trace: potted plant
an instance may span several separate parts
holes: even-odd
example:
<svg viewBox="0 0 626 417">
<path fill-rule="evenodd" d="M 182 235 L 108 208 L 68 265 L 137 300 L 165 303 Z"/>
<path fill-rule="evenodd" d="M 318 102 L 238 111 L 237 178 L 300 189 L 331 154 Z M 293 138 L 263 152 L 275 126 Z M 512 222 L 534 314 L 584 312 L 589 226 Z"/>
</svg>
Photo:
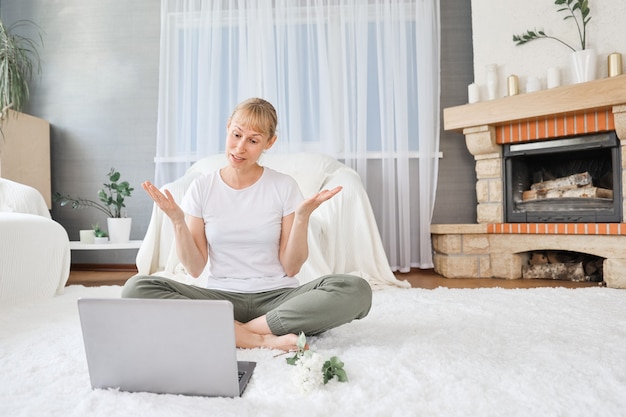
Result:
<svg viewBox="0 0 626 417">
<path fill-rule="evenodd" d="M 104 231 L 102 230 L 98 224 L 96 224 L 92 226 L 95 237 L 94 238 L 94 243 L 99 244 L 108 243 L 108 234 Z"/>
<path fill-rule="evenodd" d="M 21 113 L 29 98 L 29 85 L 34 69 L 40 72 L 40 58 L 38 50 L 39 44 L 34 40 L 15 33 L 16 29 L 29 25 L 39 28 L 33 22 L 25 20 L 18 21 L 7 27 L 0 21 L 0 118 L 5 119 L 10 108 Z M 39 38 L 43 46 L 43 40 L 39 32 Z"/>
<path fill-rule="evenodd" d="M 21 20 L 7 26 L 0 19 L 0 176 L 31 186 L 41 192 L 49 208 L 51 207 L 50 176 L 50 127 L 47 121 L 22 113 L 28 102 L 30 94 L 29 84 L 34 74 L 41 72 L 39 48 L 43 46 L 43 39 L 39 27 L 31 21 Z M 18 34 L 33 28 L 37 33 L 37 37 L 31 38 Z"/>
<path fill-rule="evenodd" d="M 121 243 L 129 241 L 130 230 L 132 219 L 127 217 L 123 209 L 125 207 L 125 198 L 130 197 L 133 190 L 128 181 L 119 181 L 122 175 L 112 167 L 107 176 L 109 182 L 104 182 L 103 187 L 98 192 L 99 202 L 92 200 L 79 197 L 74 197 L 56 192 L 53 197 L 62 207 L 71 204 L 72 208 L 77 209 L 90 207 L 99 210 L 107 215 L 107 225 L 111 243 Z"/>
<path fill-rule="evenodd" d="M 580 44 L 580 50 L 570 44 L 555 36 L 546 34 L 544 30 L 528 30 L 524 33 L 520 35 L 513 35 L 513 40 L 516 45 L 522 45 L 535 40 L 542 39 L 550 39 L 558 42 L 572 50 L 572 70 L 575 83 L 593 80 L 596 76 L 597 60 L 597 56 L 595 50 L 588 48 L 587 41 L 587 26 L 591 18 L 589 4 L 589 0 L 555 0 L 554 4 L 560 7 L 557 11 L 558 13 L 565 12 L 564 20 L 572 20 L 575 24 L 577 28 Z"/>
</svg>

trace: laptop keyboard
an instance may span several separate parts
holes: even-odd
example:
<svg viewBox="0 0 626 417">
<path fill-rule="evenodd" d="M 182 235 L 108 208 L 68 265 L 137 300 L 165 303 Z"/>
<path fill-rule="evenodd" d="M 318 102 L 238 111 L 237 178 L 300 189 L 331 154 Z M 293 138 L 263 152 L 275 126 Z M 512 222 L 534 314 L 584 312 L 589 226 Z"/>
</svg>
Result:
<svg viewBox="0 0 626 417">
<path fill-rule="evenodd" d="M 238 371 L 238 380 L 241 381 L 241 379 L 242 379 L 246 372 L 242 371 Z"/>
</svg>

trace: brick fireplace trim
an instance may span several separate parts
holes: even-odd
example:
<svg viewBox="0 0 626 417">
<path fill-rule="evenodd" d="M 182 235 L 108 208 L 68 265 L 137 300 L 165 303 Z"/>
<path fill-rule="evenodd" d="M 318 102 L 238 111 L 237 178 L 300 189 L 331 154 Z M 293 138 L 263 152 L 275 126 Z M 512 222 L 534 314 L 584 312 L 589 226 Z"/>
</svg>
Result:
<svg viewBox="0 0 626 417">
<path fill-rule="evenodd" d="M 615 130 L 621 145 L 623 191 L 626 183 L 626 74 L 616 77 L 540 91 L 501 99 L 444 109 L 444 129 L 462 132 L 465 136 L 466 146 L 476 160 L 477 225 L 431 225 L 435 271 L 446 277 L 488 277 L 512 279 L 521 278 L 521 269 L 532 250 L 568 250 L 604 257 L 604 279 L 609 287 L 626 288 L 626 223 L 597 223 L 575 224 L 546 223 L 540 224 L 504 224 L 502 144 L 551 139 L 569 135 Z M 626 204 L 623 198 L 622 205 L 626 214 Z"/>
<path fill-rule="evenodd" d="M 626 223 L 500 223 L 496 224 L 487 224 L 487 233 L 496 234 L 519 234 L 542 235 L 626 235 Z"/>
<path fill-rule="evenodd" d="M 539 117 L 532 120 L 520 121 L 513 122 L 496 126 L 495 134 L 496 143 L 500 145 L 507 144 L 521 143 L 531 141 L 550 139 L 567 136 L 610 131 L 615 130 L 614 117 L 612 111 L 607 109 L 598 111 L 594 110 L 577 113 L 568 113 L 561 115 Z"/>
</svg>

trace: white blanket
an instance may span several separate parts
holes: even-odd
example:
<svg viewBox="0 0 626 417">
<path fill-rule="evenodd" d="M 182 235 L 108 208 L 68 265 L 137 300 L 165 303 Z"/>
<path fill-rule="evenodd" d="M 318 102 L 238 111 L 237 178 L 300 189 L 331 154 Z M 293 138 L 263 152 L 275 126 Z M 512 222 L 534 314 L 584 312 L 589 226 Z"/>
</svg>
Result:
<svg viewBox="0 0 626 417">
<path fill-rule="evenodd" d="M 4 305 L 18 302 L 27 299 L 37 299 L 50 297 L 56 293 L 61 293 L 68 279 L 71 260 L 68 234 L 61 225 L 52 220 L 43 196 L 34 188 L 8 180 L 0 178 L 0 303 Z"/>
<path fill-rule="evenodd" d="M 7 212 L 26 213 L 33 214 L 45 217 L 49 219 L 51 218 L 48 208 L 42 195 L 35 188 L 6 179 L 0 177 L 0 212 Z"/>
<path fill-rule="evenodd" d="M 31 300 L 51 297 L 55 294 L 61 294 L 69 277 L 70 263 L 70 255 L 69 240 L 65 229 L 58 223 L 38 215 L 19 213 L 0 213 L 0 304 L 12 304 L 24 300 Z"/>
<path fill-rule="evenodd" d="M 322 189 L 330 189 L 342 184 L 342 192 L 318 208 L 311 217 L 309 232 L 309 257 L 297 277 L 301 284 L 330 273 L 351 273 L 365 278 L 374 289 L 392 286 L 408 288 L 410 284 L 396 279 L 389 266 L 369 200 L 360 178 L 356 172 L 332 158 L 321 154 L 300 153 L 296 154 L 265 154 L 261 164 L 293 176 L 306 198 Z M 204 284 L 187 276 L 176 255 L 172 226 L 168 218 L 155 206 L 147 232 L 137 256 L 137 266 L 140 274 L 155 274 L 198 285 Z M 213 155 L 194 164 L 183 177 L 161 188 L 169 190 L 179 203 L 194 178 L 203 173 L 219 169 L 227 163 L 224 155 Z"/>
</svg>

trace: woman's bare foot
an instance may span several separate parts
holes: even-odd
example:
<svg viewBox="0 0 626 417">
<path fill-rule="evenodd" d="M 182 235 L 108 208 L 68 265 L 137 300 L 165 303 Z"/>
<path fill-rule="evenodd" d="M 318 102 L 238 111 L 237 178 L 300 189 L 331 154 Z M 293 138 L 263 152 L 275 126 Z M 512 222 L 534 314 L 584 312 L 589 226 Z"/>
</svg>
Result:
<svg viewBox="0 0 626 417">
<path fill-rule="evenodd" d="M 281 336 L 271 335 L 263 335 L 264 342 L 264 346 L 269 348 L 282 350 L 287 352 L 294 351 L 298 349 L 297 342 L 298 336 L 294 334 L 289 334 Z"/>
<path fill-rule="evenodd" d="M 298 336 L 294 334 L 288 334 L 280 336 L 273 335 L 271 332 L 266 334 L 260 334 L 253 331 L 245 324 L 235 321 L 235 334 L 237 347 L 242 348 L 253 348 L 262 347 L 282 350 L 287 352 L 297 350 L 297 342 Z"/>
</svg>

